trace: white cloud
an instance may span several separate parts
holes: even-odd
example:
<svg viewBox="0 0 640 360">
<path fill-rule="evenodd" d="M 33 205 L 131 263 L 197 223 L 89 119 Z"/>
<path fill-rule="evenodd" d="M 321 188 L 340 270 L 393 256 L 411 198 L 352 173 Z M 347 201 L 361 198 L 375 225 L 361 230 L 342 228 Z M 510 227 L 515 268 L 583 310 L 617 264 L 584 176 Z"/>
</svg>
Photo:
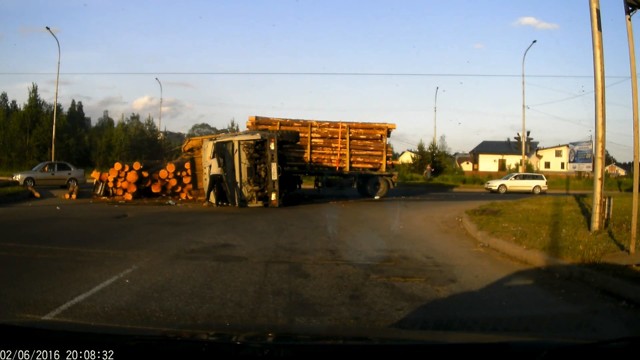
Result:
<svg viewBox="0 0 640 360">
<path fill-rule="evenodd" d="M 482 43 L 475 43 L 473 46 L 473 48 L 478 49 L 482 49 L 486 46 Z"/>
<path fill-rule="evenodd" d="M 152 109 L 158 109 L 159 105 L 159 99 L 147 95 L 136 99 L 132 103 L 132 107 L 135 112 L 142 113 L 146 113 L 151 112 Z"/>
<path fill-rule="evenodd" d="M 534 17 L 521 17 L 513 23 L 516 26 L 530 26 L 540 30 L 551 30 L 558 29 L 559 25 L 557 24 L 545 22 Z"/>
</svg>

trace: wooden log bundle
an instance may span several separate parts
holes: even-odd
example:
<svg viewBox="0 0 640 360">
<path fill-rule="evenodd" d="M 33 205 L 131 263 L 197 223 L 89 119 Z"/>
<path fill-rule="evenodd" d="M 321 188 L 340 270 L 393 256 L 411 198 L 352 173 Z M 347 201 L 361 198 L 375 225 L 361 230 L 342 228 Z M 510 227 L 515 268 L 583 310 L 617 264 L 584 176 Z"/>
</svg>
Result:
<svg viewBox="0 0 640 360">
<path fill-rule="evenodd" d="M 393 150 L 388 141 L 391 131 L 397 126 L 387 123 L 375 123 L 328 121 L 277 118 L 256 116 L 251 116 L 247 123 L 247 130 L 267 130 L 271 131 L 282 130 L 295 131 L 299 133 L 300 141 L 295 144 L 282 144 L 287 165 L 298 167 L 309 166 L 327 168 L 343 171 L 374 171 L 385 172 L 392 163 Z"/>
<path fill-rule="evenodd" d="M 94 180 L 94 195 L 128 201 L 138 198 L 165 196 L 175 197 L 184 200 L 191 200 L 196 198 L 193 190 L 192 175 L 193 161 L 189 158 L 181 158 L 165 163 L 150 162 L 146 166 L 137 161 L 130 164 L 117 162 L 106 172 L 94 170 L 91 175 Z"/>
</svg>

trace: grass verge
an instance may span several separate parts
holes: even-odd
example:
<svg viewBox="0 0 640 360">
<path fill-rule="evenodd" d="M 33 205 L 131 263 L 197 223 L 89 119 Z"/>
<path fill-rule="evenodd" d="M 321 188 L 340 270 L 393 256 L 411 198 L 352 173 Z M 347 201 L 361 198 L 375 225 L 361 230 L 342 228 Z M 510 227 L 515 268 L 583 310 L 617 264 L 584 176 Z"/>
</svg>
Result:
<svg viewBox="0 0 640 360">
<path fill-rule="evenodd" d="M 629 250 L 631 222 L 631 194 L 625 193 L 610 194 L 613 200 L 613 209 L 611 218 L 601 231 L 592 234 L 589 230 L 591 219 L 592 195 L 583 194 L 530 197 L 522 200 L 493 202 L 468 211 L 467 214 L 479 229 L 501 239 L 515 243 L 527 248 L 543 251 L 552 256 L 571 261 L 586 263 L 598 263 L 604 255 L 615 252 Z"/>
<path fill-rule="evenodd" d="M 12 185 L 8 185 L 4 186 L 0 185 L 0 203 L 6 203 L 23 200 L 29 198 L 31 194 L 28 190 L 21 186 Z"/>
</svg>

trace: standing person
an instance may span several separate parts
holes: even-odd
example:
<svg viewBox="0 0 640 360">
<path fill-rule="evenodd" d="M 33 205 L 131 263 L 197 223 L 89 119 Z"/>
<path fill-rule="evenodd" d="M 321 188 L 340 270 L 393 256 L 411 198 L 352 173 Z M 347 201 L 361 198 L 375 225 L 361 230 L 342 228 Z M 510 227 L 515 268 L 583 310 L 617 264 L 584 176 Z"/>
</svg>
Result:
<svg viewBox="0 0 640 360">
<path fill-rule="evenodd" d="M 427 178 L 425 179 L 430 179 L 432 171 L 432 169 L 431 164 L 427 164 L 424 174 L 424 176 Z"/>
<path fill-rule="evenodd" d="M 223 170 L 214 152 L 212 155 L 212 160 L 209 166 L 209 183 L 207 188 L 207 192 L 205 198 L 205 204 L 212 202 L 215 206 L 219 206 L 225 202 L 226 200 L 222 186 L 223 186 Z"/>
</svg>

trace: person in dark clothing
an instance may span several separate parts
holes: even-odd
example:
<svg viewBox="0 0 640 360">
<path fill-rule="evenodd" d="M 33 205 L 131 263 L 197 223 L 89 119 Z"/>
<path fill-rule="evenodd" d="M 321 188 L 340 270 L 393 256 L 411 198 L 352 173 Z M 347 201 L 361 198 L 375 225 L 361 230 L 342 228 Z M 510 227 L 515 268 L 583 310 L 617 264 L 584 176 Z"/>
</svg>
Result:
<svg viewBox="0 0 640 360">
<path fill-rule="evenodd" d="M 214 157 L 209 168 L 209 182 L 205 198 L 205 204 L 210 202 L 217 206 L 226 205 L 228 202 L 224 188 L 223 183 L 223 170 L 220 166 L 218 160 L 216 159 L 214 153 Z"/>
</svg>

